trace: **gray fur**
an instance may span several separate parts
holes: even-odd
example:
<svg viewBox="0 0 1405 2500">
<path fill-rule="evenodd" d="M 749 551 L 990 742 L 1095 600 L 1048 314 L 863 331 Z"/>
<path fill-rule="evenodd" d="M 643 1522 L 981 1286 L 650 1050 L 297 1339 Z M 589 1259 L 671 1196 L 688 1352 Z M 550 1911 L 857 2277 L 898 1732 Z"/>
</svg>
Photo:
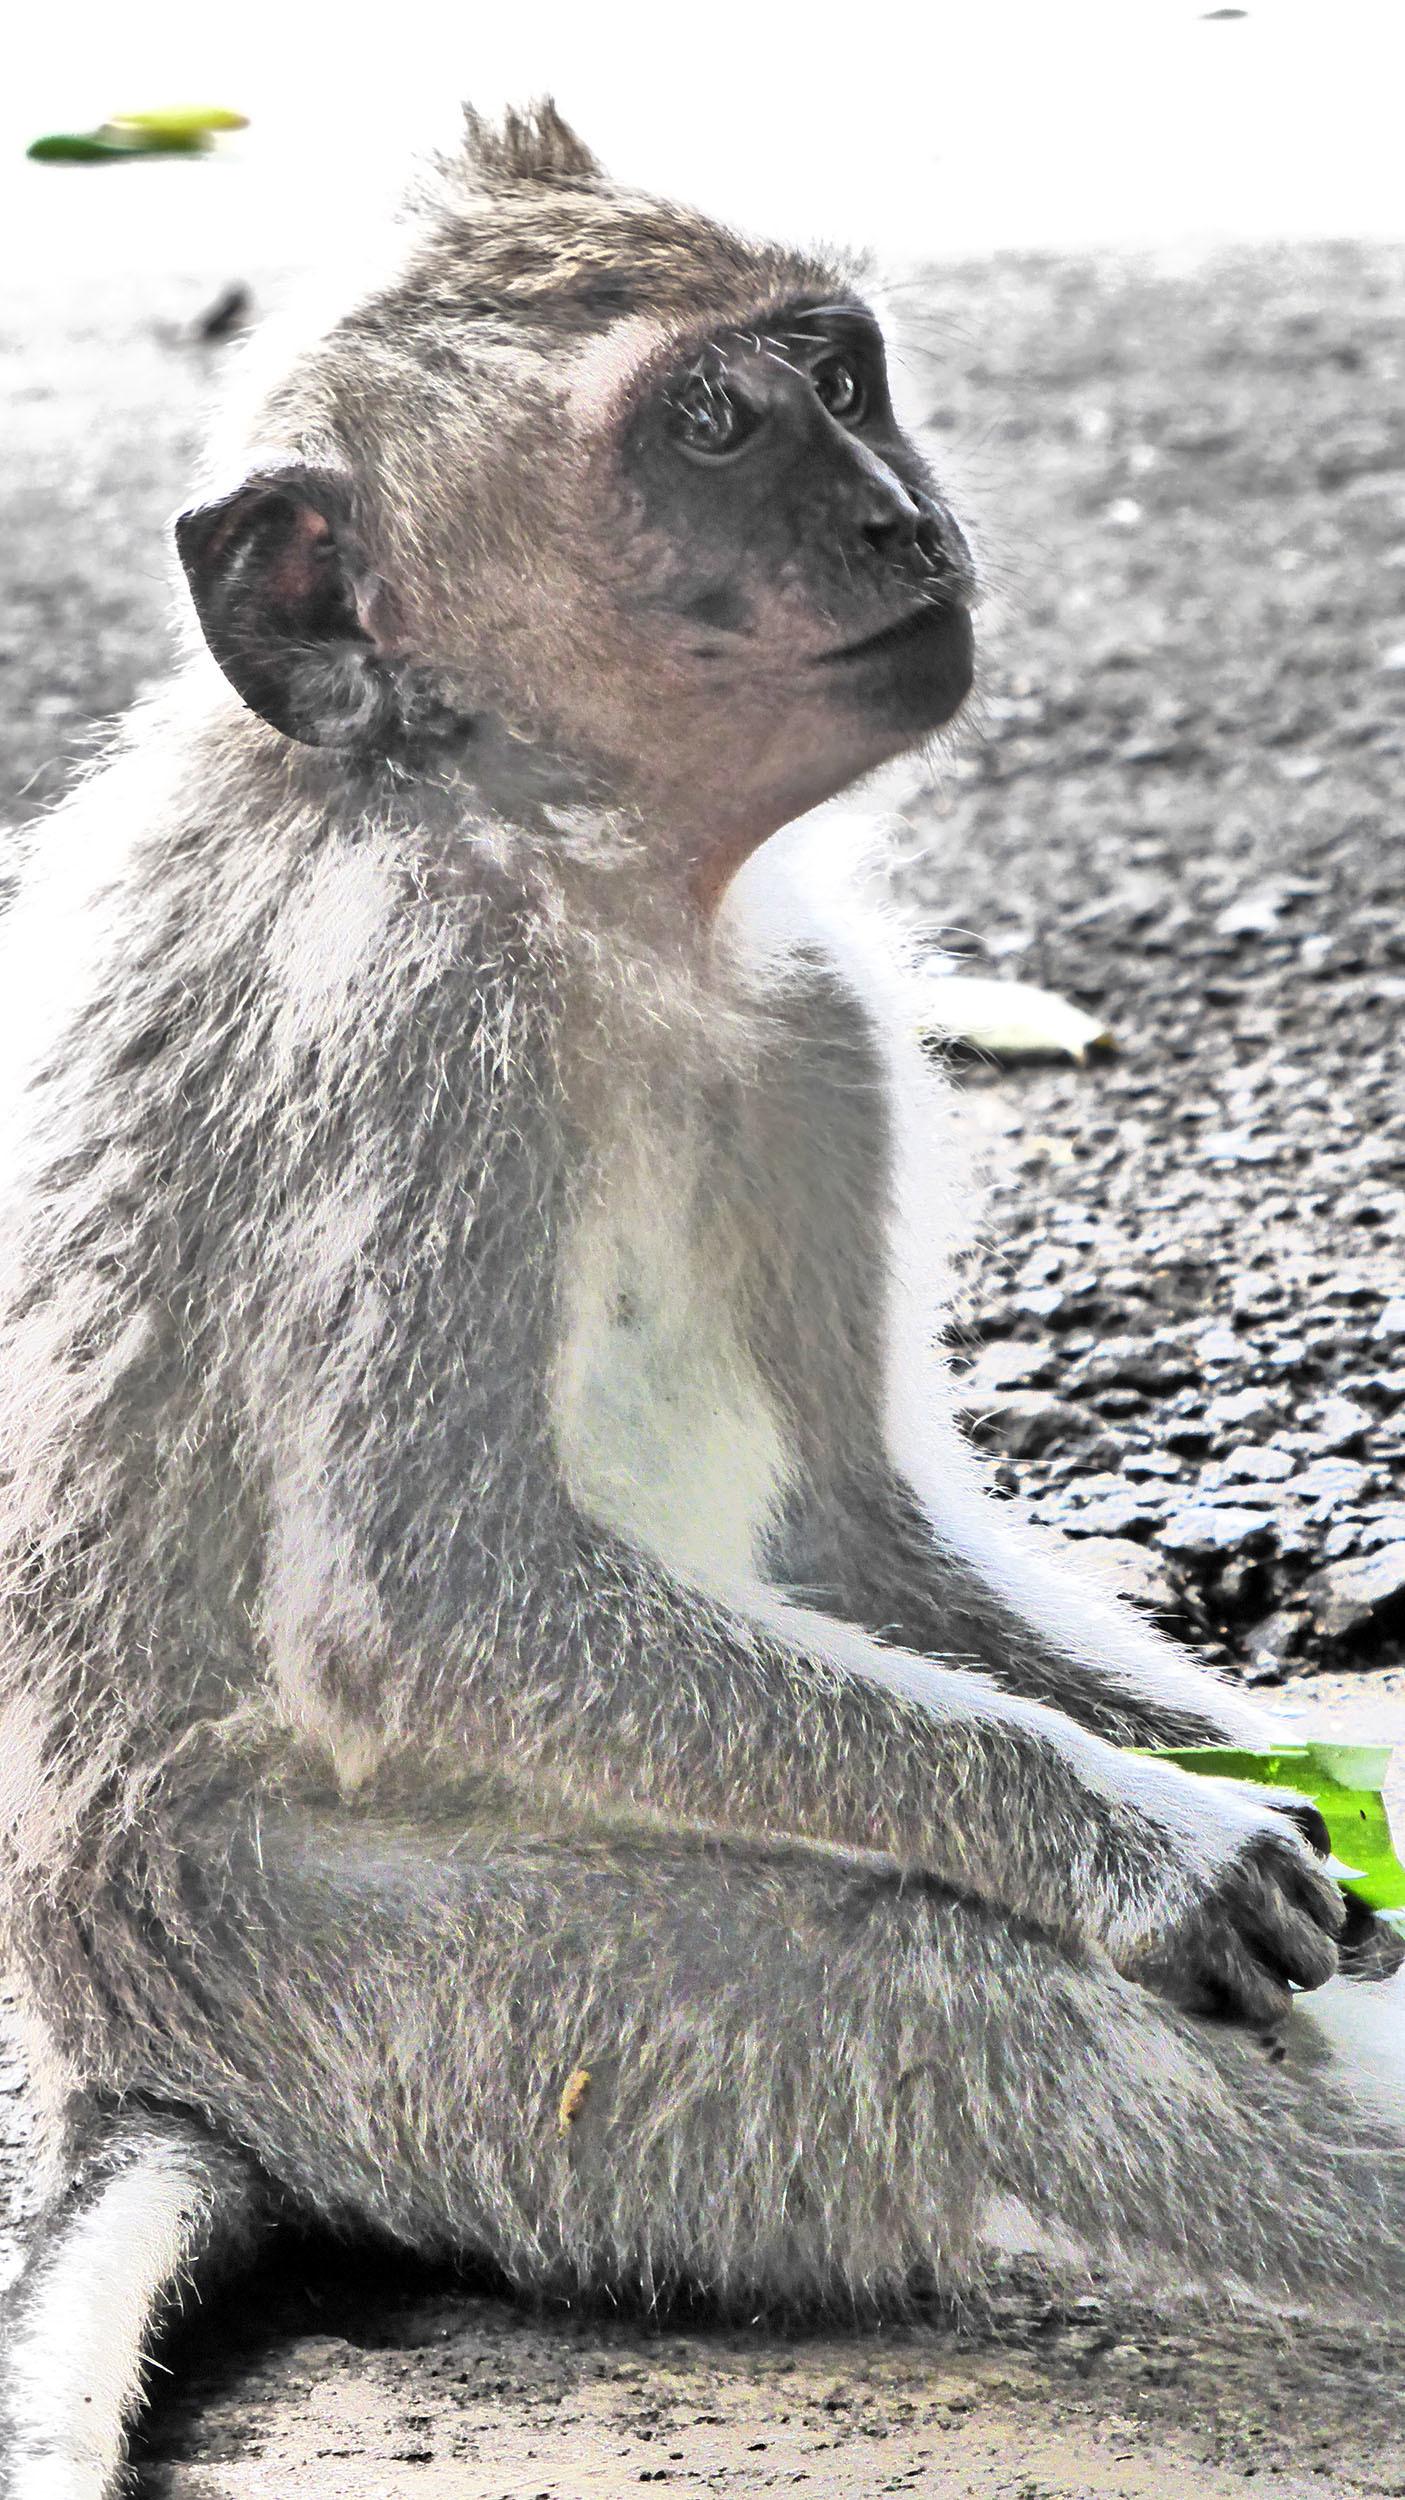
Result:
<svg viewBox="0 0 1405 2500">
<path fill-rule="evenodd" d="M 1339 1899 L 1282 1816 L 1118 1748 L 1256 1730 L 1255 1717 L 988 1503 L 952 1426 L 932 1332 L 957 1156 L 886 939 L 797 886 L 792 836 L 700 908 L 774 817 L 779 660 L 701 679 L 630 607 L 631 545 L 591 411 L 617 361 L 841 279 L 616 192 L 550 114 L 487 135 L 421 212 L 400 271 L 271 385 L 251 432 L 251 476 L 276 453 L 350 480 L 367 648 L 434 697 L 435 736 L 373 754 L 283 738 L 244 711 L 201 655 L 56 822 L 11 932 L 0 1437 L 5 1927 L 60 2091 L 189 2111 L 196 2205 L 176 2272 L 198 2255 L 210 2195 L 245 2229 L 264 2175 L 303 2209 L 432 2249 L 484 2251 L 522 2284 L 845 2302 L 971 2284 L 1008 2225 L 1138 2273 L 1395 2301 L 1405 2289 L 1398 2132 L 1364 2115 L 1298 2014 L 1280 2067 L 1250 2034 L 1287 2004 L 1264 1951 L 1310 1982 L 1332 1972 Z M 830 789 L 879 760 L 850 721 L 815 730 Z M 71 2479 L 0 2482 L 9 2500 L 103 2498 L 75 2447 Z M 1186 2011 L 1218 1993 L 1249 2032 Z"/>
</svg>

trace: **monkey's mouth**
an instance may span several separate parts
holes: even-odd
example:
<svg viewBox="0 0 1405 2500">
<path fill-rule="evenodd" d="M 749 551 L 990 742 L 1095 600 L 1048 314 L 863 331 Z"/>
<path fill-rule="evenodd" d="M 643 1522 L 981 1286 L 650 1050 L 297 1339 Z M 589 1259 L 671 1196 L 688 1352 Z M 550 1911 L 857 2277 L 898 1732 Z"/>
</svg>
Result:
<svg viewBox="0 0 1405 2500">
<path fill-rule="evenodd" d="M 817 664 L 829 666 L 860 660 L 878 660 L 950 639 L 970 643 L 970 621 L 965 608 L 947 600 L 925 601 L 892 624 L 863 639 L 818 655 Z"/>
<path fill-rule="evenodd" d="M 973 626 L 968 608 L 953 598 L 929 599 L 893 624 L 844 648 L 823 655 L 836 685 L 842 672 L 845 696 L 857 706 L 863 717 L 906 743 L 945 726 L 959 712 L 972 687 L 975 663 Z"/>
</svg>

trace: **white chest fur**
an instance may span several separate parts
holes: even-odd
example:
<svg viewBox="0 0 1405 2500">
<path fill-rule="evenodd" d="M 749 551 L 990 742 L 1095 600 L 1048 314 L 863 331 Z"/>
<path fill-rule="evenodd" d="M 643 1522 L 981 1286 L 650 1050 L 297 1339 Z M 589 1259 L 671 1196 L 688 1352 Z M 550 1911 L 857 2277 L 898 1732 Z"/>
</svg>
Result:
<svg viewBox="0 0 1405 2500">
<path fill-rule="evenodd" d="M 568 1255 L 565 1300 L 567 1322 L 557 1370 L 555 1422 L 567 1477 L 576 1500 L 597 1519 L 651 1549 L 669 1566 L 698 1581 L 724 1585 L 755 1576 L 760 1538 L 784 1480 L 785 1454 L 781 1433 L 735 1320 L 741 1253 L 720 1231 L 684 1150 L 619 1167 L 582 1217 Z"/>
</svg>

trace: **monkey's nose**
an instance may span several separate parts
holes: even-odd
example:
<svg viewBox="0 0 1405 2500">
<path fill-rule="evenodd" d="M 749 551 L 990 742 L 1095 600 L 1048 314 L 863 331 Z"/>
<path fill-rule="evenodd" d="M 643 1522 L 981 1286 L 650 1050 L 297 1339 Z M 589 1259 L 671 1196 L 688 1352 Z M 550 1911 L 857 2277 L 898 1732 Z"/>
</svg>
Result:
<svg viewBox="0 0 1405 2500">
<path fill-rule="evenodd" d="M 898 479 L 866 476 L 859 486 L 855 516 L 861 536 L 876 553 L 891 555 L 905 552 L 917 546 L 925 517 L 917 503 Z"/>
</svg>

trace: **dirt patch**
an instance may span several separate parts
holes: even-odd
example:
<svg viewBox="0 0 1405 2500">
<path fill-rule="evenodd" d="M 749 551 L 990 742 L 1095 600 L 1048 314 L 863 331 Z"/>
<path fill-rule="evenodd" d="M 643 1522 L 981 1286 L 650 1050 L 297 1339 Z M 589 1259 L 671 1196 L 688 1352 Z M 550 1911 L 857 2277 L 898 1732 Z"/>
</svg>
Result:
<svg viewBox="0 0 1405 2500">
<path fill-rule="evenodd" d="M 347 2320 L 345 2295 L 315 2322 L 287 2311 L 274 2346 L 231 2381 L 226 2360 L 194 2381 L 159 2425 L 145 2485 L 156 2500 L 538 2500 L 599 2500 L 645 2487 L 734 2495 L 803 2489 L 835 2499 L 912 2491 L 943 2500 L 1227 2499 L 1253 2486 L 1292 2500 L 1405 2490 L 1405 2447 L 1394 2364 L 1344 2337 L 1289 2345 L 1271 2331 L 1228 2330 L 1203 2319 L 1159 2327 L 1091 2298 L 1060 2311 L 1012 2298 L 1003 2316 L 962 2331 L 937 2321 L 896 2334 L 782 2341 L 761 2332 L 644 2335 L 627 2325 L 521 2319 L 493 2301 L 447 2295 Z M 1365 2458 L 1356 2480 L 1343 2478 L 1347 2457 Z"/>
</svg>

